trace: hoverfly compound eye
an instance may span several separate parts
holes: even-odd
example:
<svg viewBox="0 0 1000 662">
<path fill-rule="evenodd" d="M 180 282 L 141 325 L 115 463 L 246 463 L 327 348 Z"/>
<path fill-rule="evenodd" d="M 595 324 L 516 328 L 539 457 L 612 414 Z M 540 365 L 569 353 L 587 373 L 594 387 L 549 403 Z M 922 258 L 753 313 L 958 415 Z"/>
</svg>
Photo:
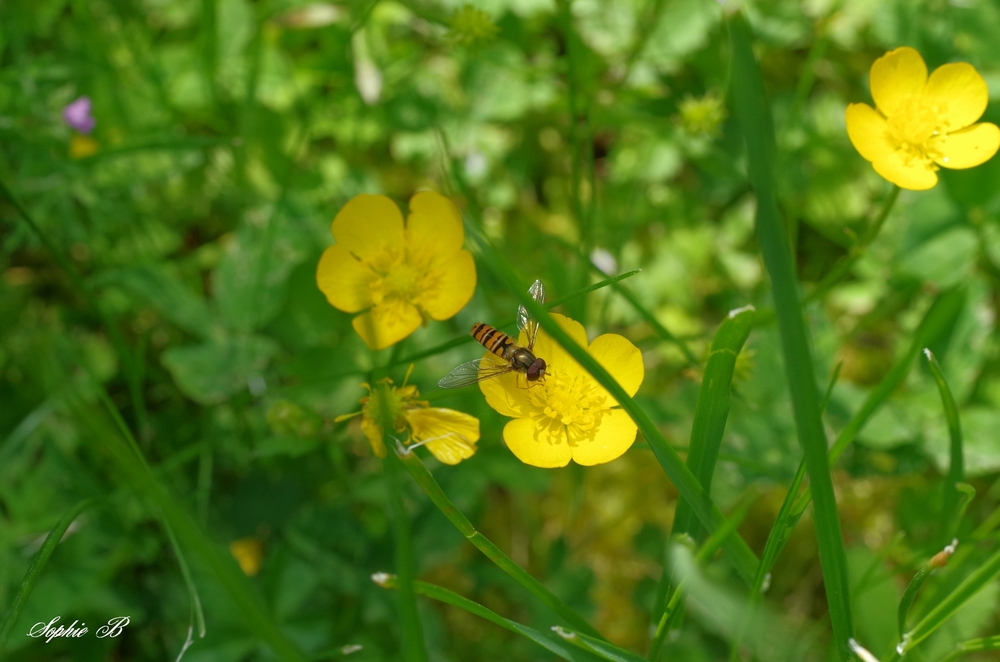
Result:
<svg viewBox="0 0 1000 662">
<path fill-rule="evenodd" d="M 536 358 L 526 372 L 527 379 L 530 381 L 536 381 L 544 376 L 546 364 L 544 360 L 540 358 Z"/>
</svg>

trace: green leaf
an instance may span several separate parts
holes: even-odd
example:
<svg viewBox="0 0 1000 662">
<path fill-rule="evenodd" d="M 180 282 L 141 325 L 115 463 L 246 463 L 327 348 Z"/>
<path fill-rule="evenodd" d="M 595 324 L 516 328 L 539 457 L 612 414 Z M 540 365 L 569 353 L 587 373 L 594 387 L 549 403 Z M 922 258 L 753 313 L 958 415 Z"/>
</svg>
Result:
<svg viewBox="0 0 1000 662">
<path fill-rule="evenodd" d="M 163 265 L 153 264 L 134 268 L 115 270 L 101 276 L 99 280 L 100 284 L 111 283 L 123 288 L 142 303 L 153 307 L 169 321 L 184 330 L 206 339 L 211 333 L 212 315 L 204 298 L 195 293 Z"/>
<path fill-rule="evenodd" d="M 245 336 L 210 341 L 200 345 L 172 347 L 163 352 L 162 362 L 173 377 L 178 387 L 185 395 L 202 404 L 217 404 L 242 389 L 247 388 L 251 380 L 259 377 L 278 348 L 276 343 L 265 337 Z"/>
<path fill-rule="evenodd" d="M 288 280 L 293 268 L 306 257 L 302 239 L 294 233 L 290 223 L 284 221 L 284 216 L 274 211 L 254 210 L 248 213 L 248 220 L 225 247 L 223 257 L 212 277 L 213 298 L 227 326 L 235 330 L 254 330 L 269 322 L 280 310 L 287 295 Z"/>
<path fill-rule="evenodd" d="M 736 116 L 746 144 L 750 179 L 757 197 L 757 224 L 758 240 L 771 281 L 782 342 L 786 373 L 793 403 L 794 416 L 812 487 L 817 543 L 833 630 L 834 643 L 839 659 L 846 660 L 850 657 L 848 641 L 854 635 L 851 617 L 846 557 L 827 455 L 827 441 L 820 416 L 819 397 L 808 333 L 805 323 L 791 250 L 777 202 L 774 174 L 776 148 L 773 124 L 760 70 L 753 51 L 751 30 L 740 14 L 736 13 L 728 21 L 732 55 L 731 81 Z"/>
</svg>

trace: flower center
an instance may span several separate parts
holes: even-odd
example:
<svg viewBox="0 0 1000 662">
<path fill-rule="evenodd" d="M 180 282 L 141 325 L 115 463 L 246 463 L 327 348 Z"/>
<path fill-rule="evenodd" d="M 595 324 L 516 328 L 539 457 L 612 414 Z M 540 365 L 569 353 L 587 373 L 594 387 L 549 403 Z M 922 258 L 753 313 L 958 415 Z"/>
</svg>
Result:
<svg viewBox="0 0 1000 662">
<path fill-rule="evenodd" d="M 549 370 L 540 385 L 530 387 L 529 393 L 534 405 L 543 412 L 551 424 L 573 426 L 578 432 L 585 433 L 594 429 L 598 423 L 601 415 L 608 409 L 607 397 L 598 390 L 596 383 L 585 375 L 576 375 L 569 377 L 558 371 Z"/>
<path fill-rule="evenodd" d="M 381 253 L 367 260 L 367 266 L 381 277 L 371 282 L 370 289 L 373 301 L 377 305 L 388 299 L 397 299 L 416 304 L 422 294 L 432 288 L 431 264 L 421 254 L 387 249 Z"/>
<path fill-rule="evenodd" d="M 909 162 L 915 159 L 929 163 L 935 158 L 940 156 L 940 142 L 947 128 L 947 122 L 941 110 L 920 95 L 916 95 L 909 98 L 893 116 L 888 118 L 889 138 L 894 147 L 902 154 L 905 162 Z"/>
</svg>

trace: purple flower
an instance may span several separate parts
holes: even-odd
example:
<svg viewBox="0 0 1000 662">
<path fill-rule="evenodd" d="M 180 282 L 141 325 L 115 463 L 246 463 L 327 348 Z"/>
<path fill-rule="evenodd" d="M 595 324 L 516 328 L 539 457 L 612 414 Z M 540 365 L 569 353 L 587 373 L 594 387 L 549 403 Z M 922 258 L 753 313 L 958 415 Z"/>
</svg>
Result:
<svg viewBox="0 0 1000 662">
<path fill-rule="evenodd" d="M 90 115 L 91 109 L 91 99 L 87 96 L 83 96 L 68 104 L 63 110 L 63 117 L 68 126 L 77 131 L 83 134 L 89 134 L 94 128 L 96 124 L 96 120 Z"/>
</svg>

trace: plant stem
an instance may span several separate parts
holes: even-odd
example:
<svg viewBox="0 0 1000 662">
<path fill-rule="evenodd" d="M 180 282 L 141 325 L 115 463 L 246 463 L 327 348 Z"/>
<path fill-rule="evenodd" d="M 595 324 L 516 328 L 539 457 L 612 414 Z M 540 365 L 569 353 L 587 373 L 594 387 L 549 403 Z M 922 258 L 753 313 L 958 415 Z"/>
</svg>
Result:
<svg viewBox="0 0 1000 662">
<path fill-rule="evenodd" d="M 416 570 L 409 520 L 403 501 L 403 489 L 398 459 L 391 453 L 382 461 L 387 479 L 395 542 L 395 558 L 396 572 L 399 579 L 399 604 L 402 626 L 404 659 L 408 662 L 423 662 L 427 659 L 424 645 L 422 629 L 417 608 L 414 585 Z"/>
<path fill-rule="evenodd" d="M 493 562 L 568 624 L 575 629 L 595 637 L 603 639 L 602 635 L 581 616 L 543 586 L 526 571 L 508 557 L 488 539 L 480 533 L 449 499 L 415 452 L 401 452 L 397 449 L 397 455 L 406 469 L 435 505 L 464 536 Z"/>
</svg>

